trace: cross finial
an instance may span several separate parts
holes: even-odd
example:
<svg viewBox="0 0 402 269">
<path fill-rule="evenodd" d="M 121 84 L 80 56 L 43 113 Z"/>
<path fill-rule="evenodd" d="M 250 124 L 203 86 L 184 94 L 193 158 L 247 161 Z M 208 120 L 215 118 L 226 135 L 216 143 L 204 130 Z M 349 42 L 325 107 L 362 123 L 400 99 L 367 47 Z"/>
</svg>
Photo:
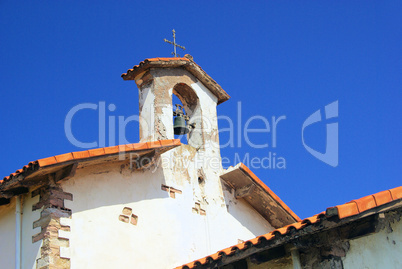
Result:
<svg viewBox="0 0 402 269">
<path fill-rule="evenodd" d="M 178 47 L 184 50 L 185 50 L 185 47 L 183 46 L 179 46 L 181 45 L 177 44 L 175 39 L 176 37 L 176 33 L 174 29 L 172 30 L 173 36 L 173 42 L 170 41 L 165 38 L 164 41 L 165 42 L 166 42 L 173 45 L 174 49 L 174 52 L 172 52 L 172 55 L 174 55 L 174 57 L 179 57 L 181 56 L 176 53 L 176 47 Z"/>
</svg>

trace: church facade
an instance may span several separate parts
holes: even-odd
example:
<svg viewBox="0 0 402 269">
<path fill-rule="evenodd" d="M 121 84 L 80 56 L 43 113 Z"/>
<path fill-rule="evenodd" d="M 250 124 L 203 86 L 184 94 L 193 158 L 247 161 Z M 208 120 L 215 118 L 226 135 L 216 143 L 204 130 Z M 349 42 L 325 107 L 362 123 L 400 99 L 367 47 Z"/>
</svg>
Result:
<svg viewBox="0 0 402 269">
<path fill-rule="evenodd" d="M 276 195 L 242 163 L 224 171 L 221 162 L 217 118 L 217 105 L 228 100 L 230 96 L 188 56 L 181 58 L 154 58 L 145 60 L 122 75 L 124 80 L 134 80 L 139 90 L 140 139 L 139 143 L 74 152 L 50 157 L 31 162 L 19 170 L 0 181 L 0 258 L 3 268 L 173 268 L 204 257 L 227 247 L 244 242 L 301 220 Z M 188 126 L 187 145 L 174 138 L 172 95 L 177 95 L 183 105 Z"/>
</svg>

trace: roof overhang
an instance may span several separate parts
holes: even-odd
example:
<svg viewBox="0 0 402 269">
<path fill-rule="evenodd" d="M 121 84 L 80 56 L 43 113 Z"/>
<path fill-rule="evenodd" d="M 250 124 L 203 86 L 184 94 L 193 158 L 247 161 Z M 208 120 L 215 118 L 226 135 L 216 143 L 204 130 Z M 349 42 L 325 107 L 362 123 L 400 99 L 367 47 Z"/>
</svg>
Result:
<svg viewBox="0 0 402 269">
<path fill-rule="evenodd" d="M 127 73 L 124 73 L 120 76 L 125 80 L 136 80 L 141 79 L 144 74 L 151 68 L 184 68 L 193 75 L 218 98 L 218 104 L 222 103 L 228 100 L 230 97 L 221 87 L 217 82 L 213 79 L 198 65 L 193 61 L 191 55 L 186 57 L 178 58 L 154 58 L 146 59 L 139 64 L 135 66 L 131 69 L 127 70 Z"/>
<path fill-rule="evenodd" d="M 33 186 L 40 186 L 49 182 L 49 176 L 52 176 L 55 181 L 66 180 L 74 176 L 76 169 L 84 168 L 96 165 L 101 165 L 113 163 L 125 163 L 130 162 L 132 169 L 140 170 L 148 167 L 156 162 L 161 154 L 180 145 L 180 140 L 176 139 L 170 140 L 163 140 L 151 142 L 122 145 L 95 149 L 77 152 L 68 153 L 38 160 L 30 163 L 9 176 L 0 181 L 0 205 L 8 203 L 7 200 L 16 195 L 28 192 L 29 188 Z"/>
<path fill-rule="evenodd" d="M 272 190 L 271 190 L 246 166 L 244 164 L 240 163 L 221 176 L 221 179 L 227 184 L 235 190 L 235 197 L 239 199 L 243 199 L 247 202 L 260 214 L 275 228 L 278 228 L 301 220 Z"/>
<path fill-rule="evenodd" d="M 251 258 L 258 263 L 279 258 L 283 252 L 278 250 L 285 249 L 290 246 L 296 246 L 300 249 L 309 249 L 313 246 L 318 246 L 324 242 L 317 241 L 317 238 L 324 238 L 329 241 L 330 235 L 336 234 L 339 240 L 343 241 L 360 237 L 378 231 L 378 227 L 385 227 L 385 218 L 384 214 L 388 214 L 394 219 L 399 220 L 402 210 L 402 186 L 390 190 L 384 191 L 355 200 L 349 202 L 345 204 L 329 208 L 325 211 L 296 223 L 291 224 L 244 242 L 221 250 L 213 254 L 175 268 L 176 269 L 215 268 L 220 268 L 246 258 Z M 326 254 L 331 254 L 330 249 Z M 321 237 L 316 236 L 321 233 Z"/>
</svg>

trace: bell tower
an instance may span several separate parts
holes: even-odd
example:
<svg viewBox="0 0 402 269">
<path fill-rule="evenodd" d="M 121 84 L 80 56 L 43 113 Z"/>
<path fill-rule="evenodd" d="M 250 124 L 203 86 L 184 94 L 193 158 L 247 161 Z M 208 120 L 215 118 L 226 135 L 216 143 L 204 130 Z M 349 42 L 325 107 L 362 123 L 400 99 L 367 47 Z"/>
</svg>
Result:
<svg viewBox="0 0 402 269">
<path fill-rule="evenodd" d="M 184 58 L 155 58 L 147 59 L 127 71 L 122 77 L 125 80 L 134 80 L 138 86 L 139 92 L 140 139 L 143 142 L 154 141 L 174 138 L 174 132 L 173 115 L 174 111 L 178 112 L 172 103 L 172 94 L 176 95 L 183 104 L 184 115 L 187 120 L 185 122 L 189 130 L 187 137 L 188 145 L 198 149 L 203 148 L 210 143 L 215 143 L 219 144 L 216 106 L 221 103 L 228 100 L 230 97 L 204 70 L 194 62 L 191 56 L 187 54 Z M 179 119 L 180 123 L 183 124 L 183 120 Z"/>
</svg>

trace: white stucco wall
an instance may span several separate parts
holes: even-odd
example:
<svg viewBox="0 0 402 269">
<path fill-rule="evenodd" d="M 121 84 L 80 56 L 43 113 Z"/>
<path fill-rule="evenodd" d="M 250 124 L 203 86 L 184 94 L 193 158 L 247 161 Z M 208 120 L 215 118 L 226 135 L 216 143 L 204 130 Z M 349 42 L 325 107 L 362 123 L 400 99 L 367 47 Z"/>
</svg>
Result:
<svg viewBox="0 0 402 269">
<path fill-rule="evenodd" d="M 1 268 L 8 269 L 15 268 L 15 212 L 15 199 L 12 199 L 11 203 L 7 205 L 0 206 L 0 254 Z"/>
<path fill-rule="evenodd" d="M 397 269 L 402 268 L 402 221 L 396 221 L 391 224 L 392 232 L 388 232 L 386 228 L 377 233 L 350 241 L 350 248 L 343 260 L 344 269 L 365 268 L 382 268 Z"/>
<path fill-rule="evenodd" d="M 160 167 L 156 170 L 138 171 L 131 171 L 128 166 L 118 164 L 100 165 L 78 169 L 74 178 L 62 183 L 63 190 L 73 194 L 73 201 L 65 201 L 65 206 L 72 210 L 72 215 L 69 235 L 71 263 L 71 268 L 117 268 L 130 266 L 132 268 L 171 268 L 211 254 L 229 246 L 238 244 L 239 240 L 247 240 L 273 230 L 269 223 L 244 201 L 235 199 L 230 191 L 223 191 L 220 175 L 223 171 L 221 161 L 218 135 L 217 114 L 217 98 L 201 83 L 185 70 L 180 68 L 162 70 L 152 69 L 153 83 L 143 86 L 139 93 L 140 123 L 140 138 L 142 142 L 174 138 L 172 96 L 174 87 L 179 83 L 184 83 L 195 92 L 198 106 L 192 112 L 191 119 L 197 122 L 196 131 L 203 135 L 195 135 L 190 138 L 190 145 L 183 145 L 162 154 Z M 138 224 L 134 225 L 120 221 L 119 217 L 125 207 L 131 208 L 133 214 L 138 215 Z M 182 194 L 176 193 L 174 199 L 170 197 L 168 192 L 161 189 L 162 184 L 180 190 Z M 194 212 L 197 203 L 206 214 Z M 201 174 L 203 179 L 201 185 L 198 179 Z"/>
<path fill-rule="evenodd" d="M 96 168 L 92 170 L 78 171 L 75 177 L 63 183 L 62 188 L 67 192 L 73 193 L 74 197 L 73 201 L 65 201 L 66 207 L 72 210 L 70 241 L 71 263 L 71 268 L 119 268 L 125 266 L 129 266 L 133 268 L 172 268 L 238 243 L 238 239 L 247 240 L 274 229 L 252 209 L 238 199 L 237 205 L 232 205 L 228 212 L 225 202 L 217 197 L 209 196 L 205 197 L 206 201 L 201 207 L 206 210 L 206 216 L 194 213 L 192 209 L 197 198 L 194 194 L 198 190 L 187 180 L 167 183 L 162 169 L 158 169 L 153 173 L 149 171 L 132 173 L 127 167 L 123 169 L 119 166 L 108 165 Z M 137 226 L 127 223 L 121 222 L 118 218 L 124 207 L 132 208 L 134 214 L 138 216 L 138 222 Z M 170 198 L 168 192 L 161 190 L 161 183 L 182 190 L 182 194 L 176 193 L 176 199 Z"/>
<path fill-rule="evenodd" d="M 25 269 L 29 269 L 36 268 L 36 259 L 40 257 L 40 248 L 42 244 L 42 239 L 32 244 L 32 236 L 42 231 L 40 227 L 33 229 L 33 222 L 40 219 L 40 214 L 41 210 L 32 211 L 32 207 L 34 204 L 39 202 L 39 195 L 32 198 L 31 192 L 24 195 L 23 206 L 22 228 L 21 247 L 21 267 Z"/>
<path fill-rule="evenodd" d="M 155 96 L 151 89 L 151 85 L 143 88 L 139 93 L 140 115 L 139 114 L 140 134 L 140 142 L 152 141 L 156 140 L 155 139 L 155 135 L 153 131 L 155 128 L 155 113 L 154 108 Z"/>
<path fill-rule="evenodd" d="M 39 202 L 39 197 L 31 198 L 31 192 L 22 196 L 23 205 L 22 210 L 22 224 L 21 228 L 22 232 L 21 237 L 21 268 L 28 269 L 36 268 L 36 259 L 40 253 L 41 240 L 35 243 L 32 243 L 32 236 L 35 234 L 40 232 L 40 228 L 33 229 L 33 222 L 39 219 L 40 215 L 40 209 L 32 213 L 32 204 Z M 11 199 L 11 204 L 0 206 L 0 260 L 1 264 L 0 268 L 8 269 L 15 268 L 15 238 L 16 234 L 15 227 L 15 197 Z"/>
</svg>

